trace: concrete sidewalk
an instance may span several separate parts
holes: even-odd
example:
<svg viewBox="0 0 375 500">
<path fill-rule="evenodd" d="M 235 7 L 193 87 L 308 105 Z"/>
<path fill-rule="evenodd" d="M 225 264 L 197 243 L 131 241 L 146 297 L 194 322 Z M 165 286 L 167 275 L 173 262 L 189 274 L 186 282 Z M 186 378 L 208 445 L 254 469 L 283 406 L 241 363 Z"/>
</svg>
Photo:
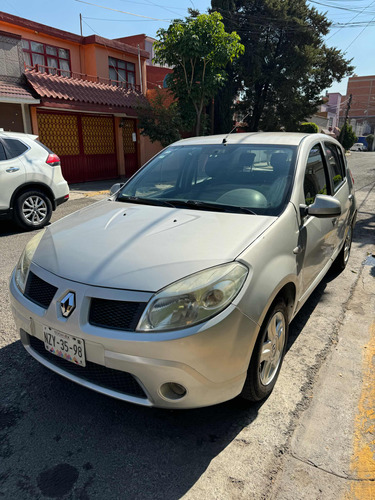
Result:
<svg viewBox="0 0 375 500">
<path fill-rule="evenodd" d="M 375 442 L 374 438 L 375 420 L 374 406 L 375 402 L 375 374 L 373 368 L 375 360 L 375 327 L 374 312 L 375 306 L 374 283 L 375 258 L 370 254 L 364 263 L 347 305 L 347 310 L 339 332 L 336 345 L 320 372 L 313 392 L 311 404 L 302 417 L 292 437 L 289 450 L 285 456 L 282 471 L 277 477 L 270 499 L 275 500 L 302 500 L 306 499 L 335 500 L 375 500 Z"/>
</svg>

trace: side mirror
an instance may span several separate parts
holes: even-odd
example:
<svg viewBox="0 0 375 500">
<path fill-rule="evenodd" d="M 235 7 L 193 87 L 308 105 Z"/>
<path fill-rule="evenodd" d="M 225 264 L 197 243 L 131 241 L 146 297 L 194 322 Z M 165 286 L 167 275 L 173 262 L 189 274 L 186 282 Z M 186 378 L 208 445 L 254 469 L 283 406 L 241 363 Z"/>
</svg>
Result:
<svg viewBox="0 0 375 500">
<path fill-rule="evenodd" d="M 110 196 L 114 195 L 117 192 L 123 187 L 124 183 L 116 183 L 111 187 L 110 192 Z"/>
<path fill-rule="evenodd" d="M 326 195 L 320 195 L 318 194 L 315 199 L 314 203 L 309 206 L 305 209 L 305 214 L 313 216 L 319 218 L 331 218 L 340 216 L 342 211 L 340 202 L 332 196 Z"/>
</svg>

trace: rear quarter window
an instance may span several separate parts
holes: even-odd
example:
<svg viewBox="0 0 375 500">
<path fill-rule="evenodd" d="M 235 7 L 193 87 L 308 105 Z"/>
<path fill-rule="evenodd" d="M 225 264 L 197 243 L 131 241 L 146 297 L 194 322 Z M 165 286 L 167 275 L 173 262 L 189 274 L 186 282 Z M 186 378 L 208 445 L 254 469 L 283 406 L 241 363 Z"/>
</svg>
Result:
<svg viewBox="0 0 375 500">
<path fill-rule="evenodd" d="M 42 143 L 38 140 L 36 138 L 35 143 L 37 144 L 50 154 L 54 154 L 52 150 L 49 149 L 46 145 Z"/>
<path fill-rule="evenodd" d="M 338 147 L 334 144 L 329 143 L 325 142 L 325 150 L 327 159 L 329 174 L 332 179 L 334 191 L 336 192 L 345 179 L 345 167 L 343 161 L 342 155 L 341 155 Z"/>
<path fill-rule="evenodd" d="M 9 159 L 15 158 L 21 155 L 26 151 L 30 148 L 29 147 L 18 139 L 3 138 L 3 142 L 5 146 L 8 160 Z"/>
<path fill-rule="evenodd" d="M 3 161 L 7 159 L 4 147 L 2 143 L 0 141 L 0 161 Z"/>
</svg>

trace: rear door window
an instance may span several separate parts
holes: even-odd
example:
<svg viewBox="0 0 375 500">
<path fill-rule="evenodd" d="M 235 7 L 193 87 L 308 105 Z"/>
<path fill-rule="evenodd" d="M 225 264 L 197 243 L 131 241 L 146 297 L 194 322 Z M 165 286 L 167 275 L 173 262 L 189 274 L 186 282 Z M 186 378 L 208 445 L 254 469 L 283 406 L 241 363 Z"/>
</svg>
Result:
<svg viewBox="0 0 375 500">
<path fill-rule="evenodd" d="M 4 138 L 3 141 L 4 142 L 7 155 L 7 158 L 10 159 L 15 158 L 21 155 L 30 148 L 22 142 L 16 139 Z"/>
<path fill-rule="evenodd" d="M 329 172 L 330 176 L 332 180 L 334 192 L 336 192 L 345 179 L 345 170 L 343 161 L 338 149 L 337 145 L 325 142 L 325 149 L 327 160 Z"/>
</svg>

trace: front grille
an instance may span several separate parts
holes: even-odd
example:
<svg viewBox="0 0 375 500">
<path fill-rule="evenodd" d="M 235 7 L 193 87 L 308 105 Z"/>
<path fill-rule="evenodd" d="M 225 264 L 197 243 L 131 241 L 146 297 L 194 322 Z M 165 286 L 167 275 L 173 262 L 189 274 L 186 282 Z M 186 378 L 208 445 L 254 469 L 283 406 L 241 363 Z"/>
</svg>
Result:
<svg viewBox="0 0 375 500">
<path fill-rule="evenodd" d="M 95 326 L 110 329 L 134 331 L 146 306 L 146 303 L 140 302 L 129 302 L 92 298 L 91 301 L 89 316 L 89 323 Z"/>
<path fill-rule="evenodd" d="M 57 290 L 57 288 L 47 282 L 46 282 L 31 272 L 29 272 L 24 294 L 26 298 L 43 308 L 46 309 L 48 308 Z"/>
<path fill-rule="evenodd" d="M 141 387 L 131 374 L 122 371 L 109 368 L 92 362 L 86 361 L 86 367 L 79 366 L 56 356 L 50 353 L 46 350 L 42 341 L 33 336 L 29 335 L 30 347 L 42 357 L 54 365 L 71 374 L 102 387 L 125 394 L 141 398 L 146 399 L 146 395 Z"/>
</svg>

